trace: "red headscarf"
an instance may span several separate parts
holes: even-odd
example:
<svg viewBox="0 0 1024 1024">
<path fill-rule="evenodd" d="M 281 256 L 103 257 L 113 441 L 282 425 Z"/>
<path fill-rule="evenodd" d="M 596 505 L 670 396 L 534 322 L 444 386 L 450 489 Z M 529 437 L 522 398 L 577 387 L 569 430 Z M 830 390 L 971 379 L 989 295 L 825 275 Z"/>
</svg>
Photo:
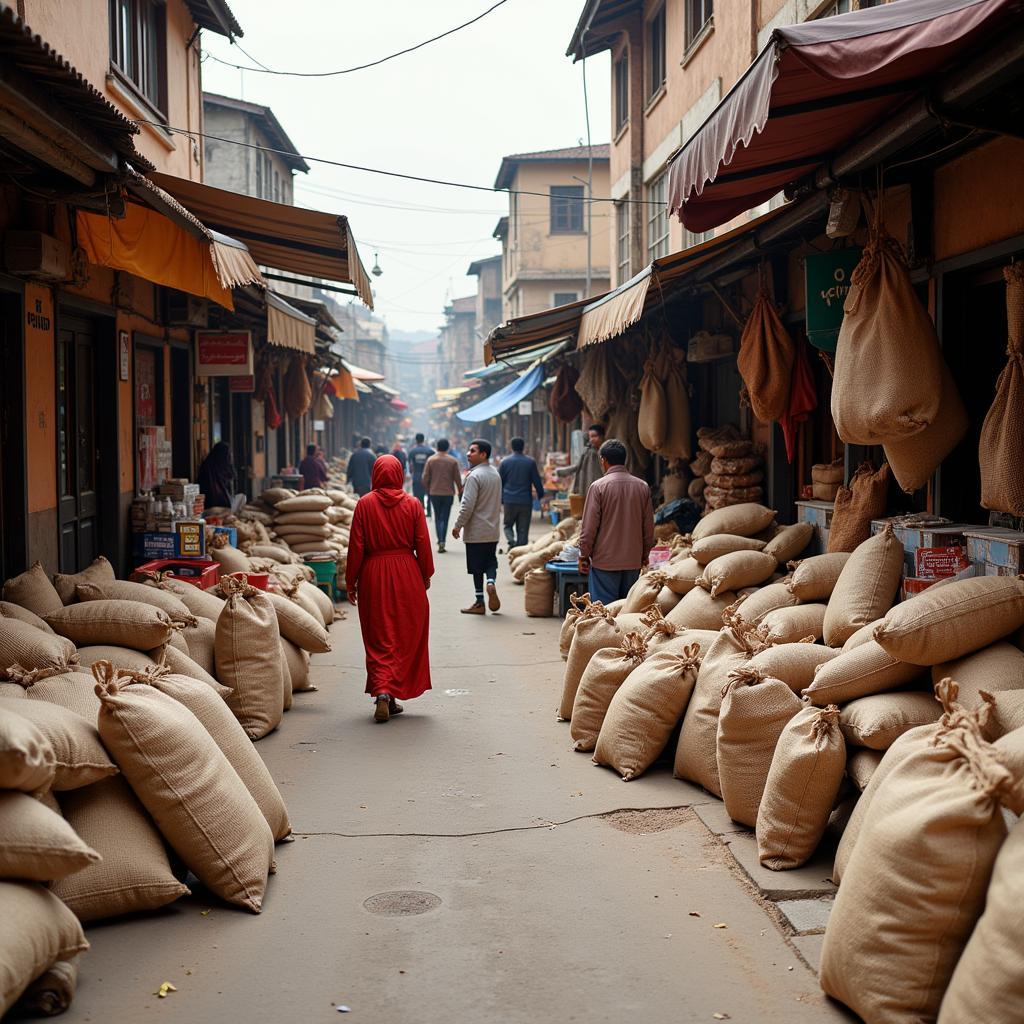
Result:
<svg viewBox="0 0 1024 1024">
<path fill-rule="evenodd" d="M 400 503 L 406 495 L 403 489 L 404 479 L 404 473 L 398 459 L 392 455 L 380 455 L 373 464 L 371 481 L 373 491 L 385 507 L 393 507 Z"/>
</svg>

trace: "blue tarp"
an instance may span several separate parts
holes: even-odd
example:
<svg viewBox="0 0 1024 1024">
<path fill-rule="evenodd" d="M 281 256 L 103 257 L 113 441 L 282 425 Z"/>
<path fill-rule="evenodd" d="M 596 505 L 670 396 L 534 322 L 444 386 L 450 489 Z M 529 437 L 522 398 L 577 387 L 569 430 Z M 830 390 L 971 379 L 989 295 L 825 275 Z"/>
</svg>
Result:
<svg viewBox="0 0 1024 1024">
<path fill-rule="evenodd" d="M 544 378 L 544 368 L 539 364 L 525 374 L 476 404 L 456 414 L 459 419 L 468 423 L 479 423 L 499 415 L 530 395 L 540 386 Z"/>
</svg>

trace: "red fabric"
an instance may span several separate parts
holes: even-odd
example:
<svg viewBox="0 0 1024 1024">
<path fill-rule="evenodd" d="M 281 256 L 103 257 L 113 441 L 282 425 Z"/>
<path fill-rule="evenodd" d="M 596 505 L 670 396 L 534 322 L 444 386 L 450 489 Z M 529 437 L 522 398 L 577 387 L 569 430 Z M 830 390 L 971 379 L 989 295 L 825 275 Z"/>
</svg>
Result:
<svg viewBox="0 0 1024 1024">
<path fill-rule="evenodd" d="M 404 475 L 399 461 L 392 455 L 381 455 L 372 466 L 372 491 L 358 501 L 352 522 L 346 570 L 347 591 L 356 596 L 367 669 L 366 692 L 376 696 L 384 693 L 399 699 L 411 699 L 431 688 L 428 650 L 429 610 L 425 585 L 434 573 L 431 545 L 422 503 L 403 491 Z"/>
<path fill-rule="evenodd" d="M 817 399 L 814 380 L 807 354 L 807 342 L 798 342 L 796 356 L 794 363 L 788 410 L 780 422 L 783 431 L 788 461 L 792 464 L 796 451 L 799 425 L 807 421 L 817 405 Z"/>
</svg>

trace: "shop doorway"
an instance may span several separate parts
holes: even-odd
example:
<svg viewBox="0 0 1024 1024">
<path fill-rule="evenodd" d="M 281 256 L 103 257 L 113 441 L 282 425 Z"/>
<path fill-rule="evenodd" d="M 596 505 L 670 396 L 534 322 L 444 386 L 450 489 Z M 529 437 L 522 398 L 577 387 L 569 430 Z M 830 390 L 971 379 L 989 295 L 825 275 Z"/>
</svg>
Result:
<svg viewBox="0 0 1024 1024">
<path fill-rule="evenodd" d="M 27 569 L 27 516 L 26 483 L 24 365 L 24 341 L 21 329 L 21 297 L 4 292 L 0 294 L 0 442 L 0 579 L 7 579 Z"/>
<path fill-rule="evenodd" d="M 187 346 L 172 345 L 170 352 L 170 378 L 172 461 L 172 475 L 177 478 L 193 479 L 192 457 L 192 426 L 193 402 L 190 354 Z"/>
</svg>

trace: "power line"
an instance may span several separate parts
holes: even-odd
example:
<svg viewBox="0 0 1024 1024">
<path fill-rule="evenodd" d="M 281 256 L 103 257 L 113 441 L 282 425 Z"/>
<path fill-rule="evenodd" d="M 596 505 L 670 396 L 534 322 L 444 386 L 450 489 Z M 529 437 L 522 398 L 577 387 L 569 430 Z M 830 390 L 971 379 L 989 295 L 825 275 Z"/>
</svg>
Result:
<svg viewBox="0 0 1024 1024">
<path fill-rule="evenodd" d="M 312 78 L 335 77 L 378 66 L 396 58 L 415 51 L 458 32 L 480 21 L 509 0 L 497 0 L 492 6 L 475 17 L 463 23 L 421 42 L 368 63 L 338 70 L 322 72 L 283 71 L 271 69 L 243 49 L 236 41 L 232 40 L 233 44 L 258 67 L 249 67 L 223 60 L 206 50 L 206 55 L 218 63 L 238 70 L 279 76 Z"/>
</svg>

